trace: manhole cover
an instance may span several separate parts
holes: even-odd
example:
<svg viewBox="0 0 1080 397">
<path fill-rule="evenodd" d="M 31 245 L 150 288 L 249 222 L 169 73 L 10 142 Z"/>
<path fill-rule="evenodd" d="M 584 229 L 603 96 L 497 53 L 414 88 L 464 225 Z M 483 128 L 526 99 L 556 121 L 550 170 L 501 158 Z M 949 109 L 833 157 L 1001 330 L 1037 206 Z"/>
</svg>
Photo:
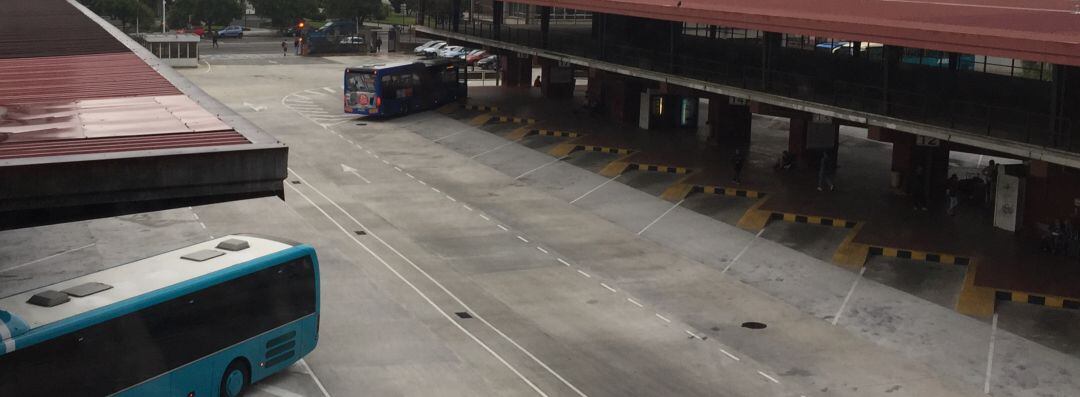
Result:
<svg viewBox="0 0 1080 397">
<path fill-rule="evenodd" d="M 456 312 L 455 314 L 460 318 L 465 319 L 469 319 L 474 318 L 467 312 Z"/>
<path fill-rule="evenodd" d="M 745 322 L 741 324 L 742 327 L 750 329 L 763 329 L 767 327 L 767 325 L 763 323 L 757 322 Z"/>
</svg>

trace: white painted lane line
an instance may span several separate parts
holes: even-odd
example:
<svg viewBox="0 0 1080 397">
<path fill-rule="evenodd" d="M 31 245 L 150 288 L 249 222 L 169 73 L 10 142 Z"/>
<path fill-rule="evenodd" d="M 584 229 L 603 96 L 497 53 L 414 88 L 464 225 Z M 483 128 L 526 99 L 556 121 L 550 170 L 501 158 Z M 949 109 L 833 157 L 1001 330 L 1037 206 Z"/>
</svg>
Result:
<svg viewBox="0 0 1080 397">
<path fill-rule="evenodd" d="M 638 232 L 637 235 L 641 235 L 643 233 L 649 228 L 665 216 L 681 204 L 686 199 L 683 199 L 676 203 L 670 208 L 655 219 Z"/>
<path fill-rule="evenodd" d="M 280 397 L 305 397 L 301 395 L 275 386 L 264 383 L 256 383 L 253 388 L 256 390 L 275 396 Z"/>
<path fill-rule="evenodd" d="M 518 234 L 517 239 L 518 239 L 525 243 L 527 243 L 530 241 L 523 237 L 519 235 Z"/>
<path fill-rule="evenodd" d="M 212 71 L 212 67 L 210 63 L 204 59 L 203 62 L 204 63 L 207 65 L 207 68 L 205 72 L 203 73 L 209 73 Z"/>
<path fill-rule="evenodd" d="M 458 201 L 454 198 L 448 195 L 444 196 L 449 200 L 453 202 L 457 202 Z"/>
<path fill-rule="evenodd" d="M 464 129 L 463 131 L 459 131 L 455 133 L 454 133 L 432 140 L 432 142 L 438 142 L 443 140 L 460 134 L 464 132 Z"/>
<path fill-rule="evenodd" d="M 724 354 L 727 355 L 727 356 L 735 361 L 740 361 L 740 359 L 736 356 L 732 354 L 721 348 L 722 349 L 718 349 Z"/>
<path fill-rule="evenodd" d="M 640 308 L 643 308 L 643 305 L 635 300 L 631 298 L 627 298 L 627 302 L 628 301 L 636 306 Z"/>
<path fill-rule="evenodd" d="M 692 338 L 696 339 L 700 339 L 700 337 L 698 337 L 698 335 L 693 332 L 689 330 L 684 330 L 684 332 L 690 336 Z"/>
<path fill-rule="evenodd" d="M 330 93 L 334 93 L 336 92 L 333 88 L 329 87 L 323 87 L 323 91 L 324 90 Z"/>
<path fill-rule="evenodd" d="M 404 171 L 399 167 L 395 166 L 393 167 L 396 171 L 400 172 Z"/>
<path fill-rule="evenodd" d="M 535 247 L 540 251 L 545 254 L 548 254 L 549 252 L 547 250 L 540 246 Z"/>
<path fill-rule="evenodd" d="M 334 219 L 309 197 L 288 183 L 287 186 L 302 197 L 306 201 L 321 213 L 336 226 L 347 236 L 382 264 L 416 293 L 445 318 L 487 351 L 540 395 L 546 397 L 547 395 L 509 363 L 500 355 L 473 334 L 458 323 L 421 290 L 381 257 L 359 240 L 343 226 Z M 323 194 L 324 198 L 364 229 L 369 231 L 369 235 L 376 236 L 347 212 Z M 305 181 L 304 183 L 321 195 L 319 191 Z M 474 319 L 479 317 L 471 309 L 467 309 L 474 314 Z M 391 247 L 384 242 L 383 246 Z"/>
<path fill-rule="evenodd" d="M 540 366 L 581 397 L 588 396 L 548 365 L 492 324 L 453 293 L 426 271 L 383 239 L 371 229 L 365 226 L 351 214 L 313 185 L 309 183 L 292 169 L 288 167 L 288 171 L 294 174 L 305 184 L 329 202 L 363 230 L 367 230 L 369 235 L 393 252 L 455 301 L 460 306 L 472 314 L 474 318 L 481 322 Z M 359 242 L 352 234 L 345 232 L 355 241 Z M 539 393 L 544 394 L 535 385 L 534 389 Z M 443 313 L 445 317 L 449 316 Z"/>
<path fill-rule="evenodd" d="M 366 153 L 370 155 L 374 155 L 373 154 L 371 150 L 365 150 Z"/>
<path fill-rule="evenodd" d="M 488 221 L 492 220 L 490 218 L 482 214 L 478 215 L 485 220 Z"/>
<path fill-rule="evenodd" d="M 621 174 L 613 177 L 593 188 L 570 202 L 572 204 L 582 199 L 588 195 L 592 193 L 621 176 Z"/>
<path fill-rule="evenodd" d="M 343 172 L 352 174 L 363 181 L 368 184 L 371 184 L 371 181 L 364 177 L 360 174 L 359 173 L 357 169 L 350 167 L 344 164 L 341 164 L 342 170 Z"/>
<path fill-rule="evenodd" d="M 560 258 L 556 258 L 558 262 L 559 262 L 563 264 L 568 267 L 572 266 L 567 262 L 564 260 Z"/>
<path fill-rule="evenodd" d="M 302 95 L 293 93 L 295 94 L 290 94 L 293 96 L 300 98 L 305 101 L 310 102 L 311 100 L 311 98 L 306 97 Z"/>
<path fill-rule="evenodd" d="M 11 271 L 38 263 L 57 257 L 70 253 L 78 251 L 95 246 L 97 243 L 92 243 L 86 245 L 67 250 L 31 261 L 4 269 L 0 269 L 0 273 Z"/>
<path fill-rule="evenodd" d="M 197 213 L 193 212 L 192 213 L 194 220 L 198 221 L 199 219 L 199 215 Z M 190 206 L 189 209 L 191 209 Z"/>
<path fill-rule="evenodd" d="M 551 161 L 526 172 L 521 174 L 514 178 L 515 181 L 527 175 L 543 168 L 547 166 L 558 162 L 564 159 L 568 158 L 568 156 L 563 156 Z"/>
<path fill-rule="evenodd" d="M 330 393 L 329 393 L 320 380 L 304 359 L 300 359 L 299 361 L 306 370 L 322 393 L 324 397 L 331 397 Z"/>
<path fill-rule="evenodd" d="M 778 380 L 771 376 L 761 371 L 757 371 L 757 373 L 766 378 L 774 383 L 778 384 L 780 383 Z"/>
<path fill-rule="evenodd" d="M 381 159 L 382 163 L 383 163 L 387 165 L 391 165 L 390 164 L 387 160 L 383 159 L 382 161 Z"/>
<path fill-rule="evenodd" d="M 206 225 L 202 222 L 199 222 L 199 224 L 203 229 L 207 229 Z"/>
<path fill-rule="evenodd" d="M 437 193 L 441 193 L 442 192 L 438 189 L 434 187 L 431 187 L 431 191 L 432 190 Z"/>
<path fill-rule="evenodd" d="M 984 387 L 984 394 L 990 394 L 990 387 L 992 375 L 992 366 L 995 347 L 996 331 L 997 326 L 998 314 L 994 313 L 992 320 L 992 325 L 990 341 L 988 355 L 986 373 Z"/>
<path fill-rule="evenodd" d="M 498 227 L 504 231 L 509 231 L 509 229 L 502 225 L 497 225 Z"/>
<path fill-rule="evenodd" d="M 463 204 L 463 207 L 467 210 L 471 212 L 471 211 L 475 211 L 470 206 Z"/>
<path fill-rule="evenodd" d="M 766 230 L 763 227 L 755 236 L 754 238 L 750 240 L 734 258 L 728 263 L 722 271 L 721 274 L 725 274 L 745 253 L 763 233 Z"/>
<path fill-rule="evenodd" d="M 658 313 L 655 313 L 655 316 L 664 321 L 667 323 L 671 323 L 671 320 L 663 316 Z"/>
<path fill-rule="evenodd" d="M 373 157 L 377 159 L 381 158 L 378 156 L 380 155 L 375 154 L 372 154 Z"/>
<path fill-rule="evenodd" d="M 510 145 L 516 142 L 517 141 L 509 141 L 505 143 L 504 143 L 493 148 L 475 155 L 471 156 L 470 159 L 474 159 L 483 155 L 493 152 L 502 148 Z"/>
<path fill-rule="evenodd" d="M 577 272 L 581 274 L 583 276 L 587 278 L 591 278 L 591 275 L 581 270 L 577 270 Z"/>
<path fill-rule="evenodd" d="M 862 277 L 866 269 L 865 265 L 860 270 L 856 278 L 844 299 L 840 307 L 837 312 L 832 321 L 832 325 L 836 326 L 840 318 L 846 305 L 850 299 L 859 281 Z"/>
<path fill-rule="evenodd" d="M 615 292 L 617 292 L 617 290 L 604 283 L 601 282 L 600 285 L 605 288 L 614 293 Z"/>
<path fill-rule="evenodd" d="M 407 173 L 406 174 L 407 176 L 412 179 L 415 179 L 415 176 L 411 175 L 413 174 Z"/>
<path fill-rule="evenodd" d="M 417 179 L 417 181 L 421 184 L 426 186 L 427 185 L 426 182 L 425 182 L 421 180 Z"/>
</svg>

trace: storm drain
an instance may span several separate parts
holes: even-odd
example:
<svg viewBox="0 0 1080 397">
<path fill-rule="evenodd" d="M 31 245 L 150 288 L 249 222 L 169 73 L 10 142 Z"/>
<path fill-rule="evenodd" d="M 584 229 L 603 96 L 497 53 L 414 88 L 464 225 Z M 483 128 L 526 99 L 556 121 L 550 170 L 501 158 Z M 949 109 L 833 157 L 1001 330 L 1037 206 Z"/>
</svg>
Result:
<svg viewBox="0 0 1080 397">
<path fill-rule="evenodd" d="M 467 312 L 456 312 L 455 314 L 460 318 L 465 319 L 469 319 L 474 318 Z"/>
<path fill-rule="evenodd" d="M 745 328 L 757 330 L 758 329 L 763 329 L 767 327 L 767 325 L 763 323 L 757 322 L 745 322 L 740 325 Z"/>
<path fill-rule="evenodd" d="M 356 229 L 355 234 L 360 235 L 366 235 L 367 233 L 365 231 L 361 230 L 357 230 Z"/>
<path fill-rule="evenodd" d="M 302 183 L 298 180 L 294 180 L 290 182 L 293 184 L 296 184 L 297 185 Z"/>
</svg>

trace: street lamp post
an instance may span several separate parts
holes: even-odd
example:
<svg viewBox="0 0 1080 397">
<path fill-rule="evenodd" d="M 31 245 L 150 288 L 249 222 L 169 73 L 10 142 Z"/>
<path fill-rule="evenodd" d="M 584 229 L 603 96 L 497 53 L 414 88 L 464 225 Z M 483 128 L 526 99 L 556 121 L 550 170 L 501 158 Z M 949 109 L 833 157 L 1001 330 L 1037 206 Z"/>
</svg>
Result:
<svg viewBox="0 0 1080 397">
<path fill-rule="evenodd" d="M 165 11 L 165 5 L 166 1 L 162 0 L 162 8 L 161 19 L 162 33 L 166 33 Z"/>
</svg>

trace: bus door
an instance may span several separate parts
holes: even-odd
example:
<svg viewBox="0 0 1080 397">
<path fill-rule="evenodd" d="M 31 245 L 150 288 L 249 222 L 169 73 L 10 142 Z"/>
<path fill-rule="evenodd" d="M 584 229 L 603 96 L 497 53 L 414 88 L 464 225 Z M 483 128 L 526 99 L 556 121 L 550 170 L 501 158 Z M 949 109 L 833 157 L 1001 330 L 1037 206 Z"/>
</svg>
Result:
<svg viewBox="0 0 1080 397">
<path fill-rule="evenodd" d="M 359 71 L 346 73 L 345 90 L 345 113 L 378 114 L 381 101 L 378 96 L 378 91 L 376 85 L 375 75 L 373 71 Z"/>
</svg>

